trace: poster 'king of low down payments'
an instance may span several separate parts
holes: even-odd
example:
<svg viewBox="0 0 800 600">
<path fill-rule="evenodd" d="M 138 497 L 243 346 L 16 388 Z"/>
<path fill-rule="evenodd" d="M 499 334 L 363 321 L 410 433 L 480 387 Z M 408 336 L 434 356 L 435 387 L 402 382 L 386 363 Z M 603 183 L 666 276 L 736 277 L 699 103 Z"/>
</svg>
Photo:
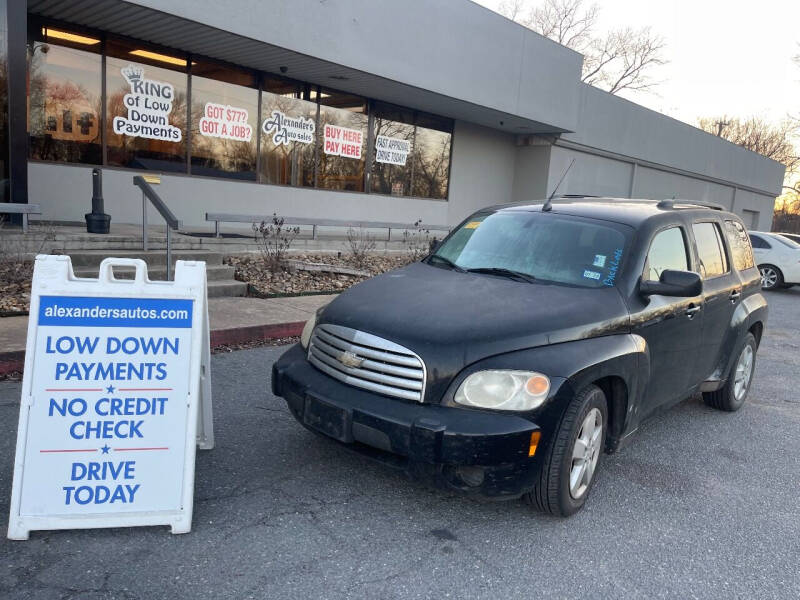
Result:
<svg viewBox="0 0 800 600">
<path fill-rule="evenodd" d="M 173 282 L 148 281 L 143 260 L 107 259 L 100 266 L 99 279 L 74 278 L 69 256 L 39 256 L 35 262 L 8 537 L 27 540 L 30 530 L 145 525 L 171 525 L 173 533 L 188 532 L 191 528 L 196 444 L 205 449 L 213 446 L 209 363 L 209 344 L 205 263 L 178 261 Z M 113 267 L 135 268 L 134 280 L 115 279 Z"/>
</svg>

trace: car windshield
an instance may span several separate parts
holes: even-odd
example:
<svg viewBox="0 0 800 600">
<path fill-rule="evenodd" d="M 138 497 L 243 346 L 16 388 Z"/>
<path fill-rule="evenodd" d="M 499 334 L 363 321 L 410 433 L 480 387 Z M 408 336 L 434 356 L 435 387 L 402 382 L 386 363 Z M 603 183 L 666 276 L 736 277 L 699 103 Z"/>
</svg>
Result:
<svg viewBox="0 0 800 600">
<path fill-rule="evenodd" d="M 623 258 L 626 239 L 625 226 L 585 218 L 527 211 L 507 211 L 476 214 L 450 235 L 429 259 L 430 263 L 459 270 L 474 271 L 513 278 L 522 281 L 540 281 L 594 288 L 615 285 Z"/>
<path fill-rule="evenodd" d="M 774 236 L 776 240 L 785 245 L 791 248 L 795 249 L 800 248 L 800 244 L 789 238 L 781 234 L 775 234 Z"/>
</svg>

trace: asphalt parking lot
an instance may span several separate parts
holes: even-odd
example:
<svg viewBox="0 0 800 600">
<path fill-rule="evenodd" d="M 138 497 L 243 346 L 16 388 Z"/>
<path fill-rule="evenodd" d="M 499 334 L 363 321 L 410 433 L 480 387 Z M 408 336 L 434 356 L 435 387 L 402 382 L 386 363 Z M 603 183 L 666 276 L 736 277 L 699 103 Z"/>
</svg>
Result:
<svg viewBox="0 0 800 600">
<path fill-rule="evenodd" d="M 320 598 L 506 598 L 529 597 L 787 598 L 800 596 L 800 395 L 800 288 L 770 293 L 770 322 L 758 356 L 756 376 L 747 405 L 737 414 L 725 414 L 709 409 L 696 398 L 684 402 L 643 426 L 633 443 L 614 456 L 606 456 L 586 509 L 567 520 L 540 515 L 518 502 L 481 501 L 422 486 L 306 431 L 291 418 L 283 402 L 268 393 L 269 366 L 284 348 L 267 347 L 214 356 L 212 365 L 217 448 L 198 455 L 193 532 L 175 537 L 165 528 L 34 532 L 26 543 L 6 540 L 20 384 L 0 383 L 0 595 L 3 599 Z"/>
</svg>

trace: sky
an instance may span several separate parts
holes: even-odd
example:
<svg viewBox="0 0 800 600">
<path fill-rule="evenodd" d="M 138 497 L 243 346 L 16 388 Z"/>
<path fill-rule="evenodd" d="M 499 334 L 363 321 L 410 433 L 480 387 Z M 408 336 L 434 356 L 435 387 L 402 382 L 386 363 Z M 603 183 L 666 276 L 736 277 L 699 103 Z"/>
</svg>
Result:
<svg viewBox="0 0 800 600">
<path fill-rule="evenodd" d="M 775 123 L 790 114 L 800 117 L 800 67 L 791 58 L 800 53 L 800 0 L 693 0 L 599 0 L 595 3 L 600 7 L 598 30 L 604 31 L 615 28 L 648 26 L 666 41 L 664 56 L 670 62 L 653 70 L 653 76 L 662 82 L 651 92 L 620 93 L 620 95 L 645 106 L 694 125 L 700 116 L 760 117 Z M 501 0 L 476 0 L 479 4 L 496 11 Z"/>
</svg>

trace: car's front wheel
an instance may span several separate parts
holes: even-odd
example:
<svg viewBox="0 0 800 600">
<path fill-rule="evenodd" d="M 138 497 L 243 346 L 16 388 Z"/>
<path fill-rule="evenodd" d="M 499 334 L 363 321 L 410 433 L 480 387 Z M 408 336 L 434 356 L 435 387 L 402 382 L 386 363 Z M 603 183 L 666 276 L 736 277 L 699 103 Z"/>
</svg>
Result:
<svg viewBox="0 0 800 600">
<path fill-rule="evenodd" d="M 773 290 L 782 286 L 783 282 L 783 276 L 781 272 L 777 267 L 767 264 L 759 265 L 759 269 L 761 276 L 761 287 L 765 290 Z"/>
<path fill-rule="evenodd" d="M 578 511 L 584 504 L 594 481 L 598 465 L 604 448 L 608 419 L 607 401 L 602 390 L 594 385 L 589 385 L 576 395 L 567 407 L 545 457 L 539 479 L 534 489 L 525 496 L 525 500 L 542 511 L 561 516 L 568 516 Z"/>
</svg>

